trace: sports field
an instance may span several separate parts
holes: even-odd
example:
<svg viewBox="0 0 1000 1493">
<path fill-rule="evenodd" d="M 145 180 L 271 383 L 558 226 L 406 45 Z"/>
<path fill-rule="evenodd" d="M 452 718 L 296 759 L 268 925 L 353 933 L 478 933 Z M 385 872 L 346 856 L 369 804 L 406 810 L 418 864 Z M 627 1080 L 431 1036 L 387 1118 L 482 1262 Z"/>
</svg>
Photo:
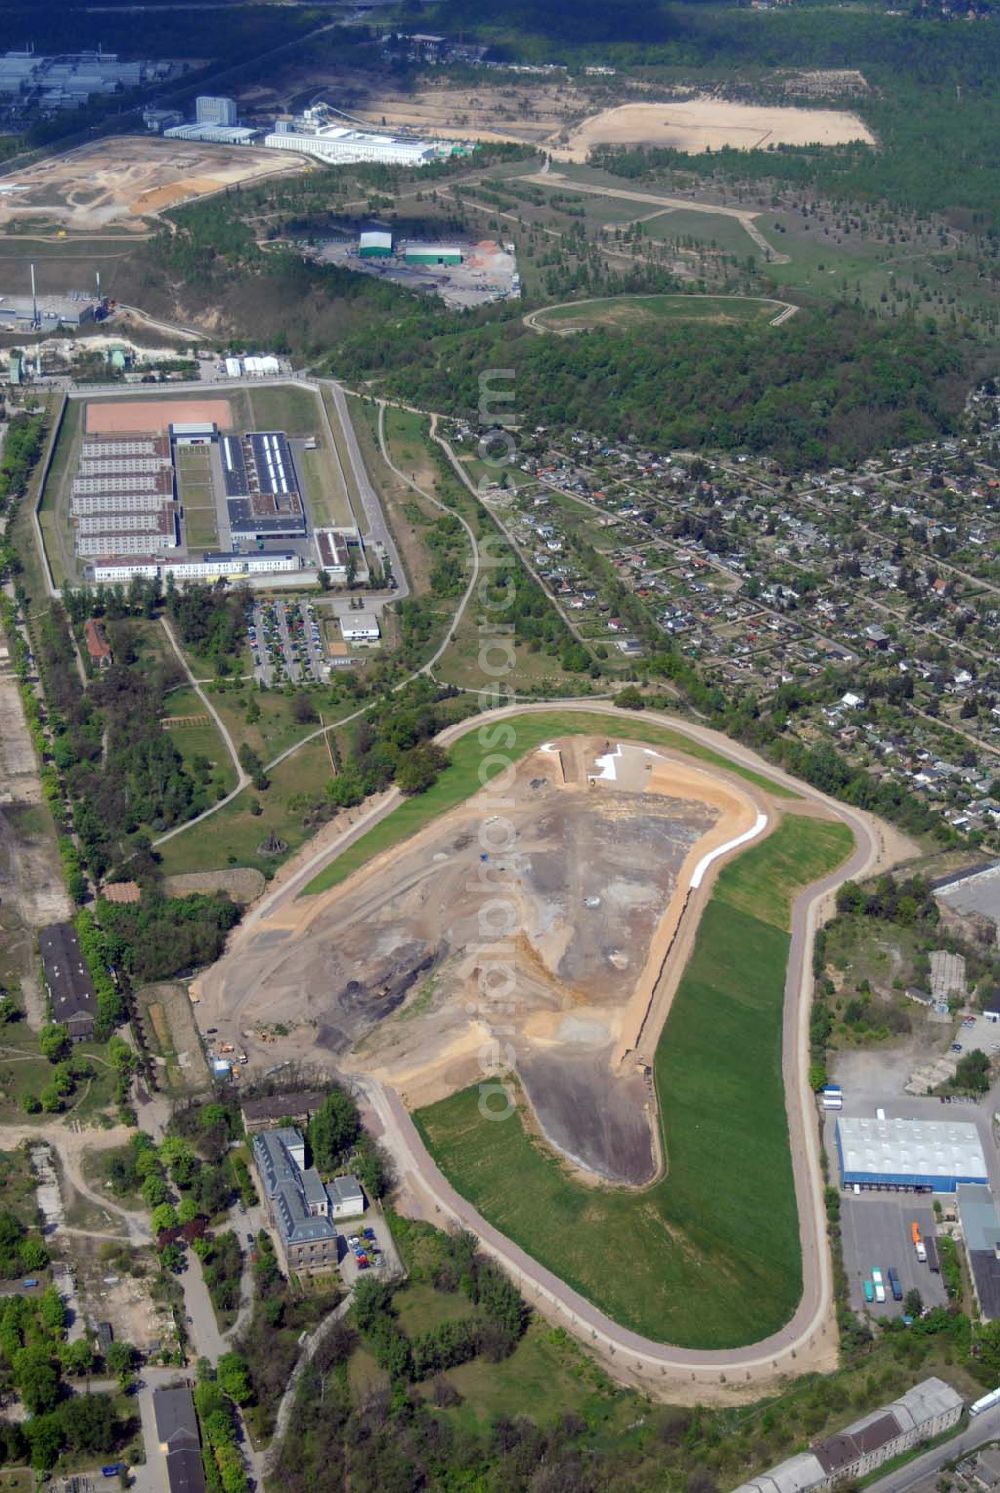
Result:
<svg viewBox="0 0 1000 1493">
<path fill-rule="evenodd" d="M 302 895 L 314 895 L 337 885 L 376 855 L 402 841 L 480 789 L 480 765 L 487 753 L 477 740 L 478 733 L 472 731 L 449 747 L 450 764 L 427 792 L 408 799 L 350 846 L 307 885 Z M 791 791 L 672 730 L 636 718 L 634 725 L 602 715 L 556 711 L 510 718 L 505 724 L 513 727 L 514 745 L 504 748 L 504 755 L 514 762 L 547 740 L 562 735 L 606 735 L 612 739 L 635 740 L 654 745 L 662 745 L 725 769 L 763 788 L 776 797 L 795 798 Z"/>
<path fill-rule="evenodd" d="M 647 1190 L 594 1189 L 577 1182 L 549 1147 L 527 1129 L 520 1113 L 499 1124 L 480 1117 L 476 1086 L 415 1113 L 415 1121 L 442 1171 L 490 1222 L 620 1323 L 657 1340 L 684 1347 L 716 1349 L 747 1344 L 777 1330 L 792 1316 L 801 1293 L 801 1259 L 781 1068 L 781 1036 L 790 908 L 797 891 L 834 869 L 850 853 L 851 834 L 845 825 L 789 814 L 770 837 L 722 870 L 699 929 L 694 951 L 674 1000 L 657 1052 L 655 1077 L 668 1175 Z"/>
<path fill-rule="evenodd" d="M 533 314 L 529 319 L 531 325 L 563 334 L 598 327 L 616 329 L 654 328 L 662 324 L 692 321 L 721 323 L 769 320 L 781 312 L 782 303 L 765 298 L 681 295 L 628 295 L 553 306 Z"/>
</svg>

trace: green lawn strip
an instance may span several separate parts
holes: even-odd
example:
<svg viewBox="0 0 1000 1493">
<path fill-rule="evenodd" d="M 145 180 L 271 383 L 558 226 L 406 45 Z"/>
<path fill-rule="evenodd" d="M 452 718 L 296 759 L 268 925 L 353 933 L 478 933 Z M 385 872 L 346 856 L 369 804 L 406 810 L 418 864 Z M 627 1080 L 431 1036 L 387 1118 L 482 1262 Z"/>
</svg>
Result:
<svg viewBox="0 0 1000 1493">
<path fill-rule="evenodd" d="M 726 892 L 724 872 L 704 916 L 657 1052 L 655 1074 L 668 1166 L 668 1177 L 643 1192 L 581 1186 L 552 1151 L 526 1131 L 520 1117 L 499 1124 L 480 1117 L 476 1087 L 414 1114 L 426 1143 L 449 1180 L 488 1220 L 617 1321 L 650 1337 L 684 1347 L 721 1348 L 742 1345 L 776 1331 L 791 1317 L 801 1292 L 801 1260 L 781 1070 L 783 994 L 789 939 L 781 929 L 735 907 Z M 797 859 L 808 881 L 839 863 L 847 847 L 839 840 L 831 849 L 821 820 L 785 821 L 771 838 L 797 844 L 802 824 L 816 837 L 809 855 L 776 854 L 769 841 L 745 854 L 746 874 L 762 879 Z M 789 878 L 782 887 L 786 905 L 802 883 Z"/>
<path fill-rule="evenodd" d="M 814 820 L 789 814 L 784 819 L 780 832 L 769 836 L 752 856 L 739 857 L 724 868 L 719 877 L 715 895 L 726 904 L 785 931 L 789 929 L 790 903 L 786 892 L 789 886 L 804 886 L 817 879 L 851 852 L 852 836 L 847 826 L 839 821 Z"/>
<path fill-rule="evenodd" d="M 633 723 L 599 715 L 553 711 L 545 714 L 519 716 L 491 724 L 485 715 L 483 723 L 490 745 L 482 746 L 477 731 L 471 731 L 449 747 L 450 765 L 426 793 L 407 800 L 365 834 L 308 883 L 301 895 L 314 895 L 339 884 L 375 856 L 412 835 L 435 818 L 464 801 L 481 787 L 480 766 L 495 754 L 514 762 L 541 744 L 557 736 L 586 734 L 661 745 L 728 770 L 782 798 L 797 798 L 793 792 L 670 729 L 645 722 L 638 715 Z M 501 725 L 513 728 L 514 742 L 509 746 L 510 733 L 500 735 Z"/>
</svg>

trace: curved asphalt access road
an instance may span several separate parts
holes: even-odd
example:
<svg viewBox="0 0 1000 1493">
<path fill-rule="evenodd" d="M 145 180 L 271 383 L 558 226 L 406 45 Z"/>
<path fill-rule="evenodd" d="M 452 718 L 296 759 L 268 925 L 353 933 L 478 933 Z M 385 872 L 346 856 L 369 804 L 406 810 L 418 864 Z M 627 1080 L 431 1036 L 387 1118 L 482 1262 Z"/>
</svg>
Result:
<svg viewBox="0 0 1000 1493">
<path fill-rule="evenodd" d="M 477 1234 L 484 1248 L 508 1270 L 528 1299 L 587 1344 L 613 1356 L 618 1369 L 640 1383 L 670 1375 L 692 1381 L 701 1395 L 709 1385 L 731 1382 L 734 1388 L 747 1381 L 833 1366 L 837 1351 L 831 1272 L 814 1101 L 808 1083 L 812 944 L 822 903 L 844 881 L 865 876 L 876 866 L 882 848 L 874 820 L 791 777 L 714 730 L 652 710 L 642 717 L 666 726 L 822 806 L 852 829 L 856 849 L 839 868 L 801 892 L 793 904 L 784 1004 L 783 1067 L 802 1256 L 803 1294 L 793 1318 L 777 1333 L 755 1344 L 724 1350 L 681 1349 L 656 1342 L 617 1324 L 491 1225 L 453 1189 L 436 1166 L 397 1093 L 370 1078 L 353 1078 L 384 1125 L 384 1138 L 406 1182 L 422 1194 L 439 1213 Z M 246 931 L 282 903 L 298 895 L 314 876 L 400 801 L 398 791 L 392 790 L 337 841 L 307 859 L 293 877 L 261 901 L 242 927 Z M 565 711 L 605 715 L 642 733 L 634 712 L 586 699 L 509 706 L 483 712 L 489 721 L 530 713 Z M 435 740 L 445 745 L 484 723 L 474 717 L 445 729 Z"/>
</svg>

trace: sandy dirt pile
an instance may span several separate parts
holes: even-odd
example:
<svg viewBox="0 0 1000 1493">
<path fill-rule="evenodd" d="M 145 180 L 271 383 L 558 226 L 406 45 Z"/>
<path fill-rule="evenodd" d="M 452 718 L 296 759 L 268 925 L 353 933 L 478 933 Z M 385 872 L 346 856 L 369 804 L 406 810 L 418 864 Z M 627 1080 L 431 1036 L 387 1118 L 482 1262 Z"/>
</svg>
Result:
<svg viewBox="0 0 1000 1493">
<path fill-rule="evenodd" d="M 752 795 L 728 777 L 650 748 L 568 738 L 533 752 L 519 764 L 501 816 L 487 789 L 329 892 L 284 903 L 236 938 L 228 955 L 199 981 L 199 1021 L 238 1039 L 265 1068 L 287 1059 L 329 1060 L 343 1071 L 367 1072 L 393 1085 L 414 1108 L 481 1079 L 499 1042 L 523 1081 L 541 1130 L 585 1172 L 621 1181 L 646 1182 L 657 1170 L 651 1088 L 640 1055 L 659 1033 L 674 988 L 663 967 L 674 945 L 694 868 L 710 851 L 746 831 L 760 814 Z"/>
<path fill-rule="evenodd" d="M 597 145 L 646 145 L 668 147 L 692 154 L 729 147 L 741 149 L 765 148 L 770 145 L 836 145 L 858 140 L 873 144 L 874 138 L 858 117 L 846 111 L 746 104 L 710 98 L 664 103 L 627 104 L 593 115 L 571 133 L 567 145 L 552 152 L 557 158 L 583 163 Z"/>
</svg>

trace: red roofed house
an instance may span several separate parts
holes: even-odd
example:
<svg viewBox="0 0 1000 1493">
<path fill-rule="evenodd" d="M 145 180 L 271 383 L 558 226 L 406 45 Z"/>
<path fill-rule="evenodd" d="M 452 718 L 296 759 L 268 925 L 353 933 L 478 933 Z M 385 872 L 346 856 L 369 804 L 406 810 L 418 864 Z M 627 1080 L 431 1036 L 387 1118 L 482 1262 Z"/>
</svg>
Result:
<svg viewBox="0 0 1000 1493">
<path fill-rule="evenodd" d="M 105 635 L 103 624 L 96 619 L 91 618 L 86 621 L 84 628 L 84 633 L 87 650 L 92 663 L 99 669 L 109 668 L 112 662 L 112 652 Z"/>
</svg>

